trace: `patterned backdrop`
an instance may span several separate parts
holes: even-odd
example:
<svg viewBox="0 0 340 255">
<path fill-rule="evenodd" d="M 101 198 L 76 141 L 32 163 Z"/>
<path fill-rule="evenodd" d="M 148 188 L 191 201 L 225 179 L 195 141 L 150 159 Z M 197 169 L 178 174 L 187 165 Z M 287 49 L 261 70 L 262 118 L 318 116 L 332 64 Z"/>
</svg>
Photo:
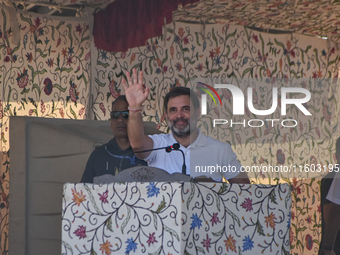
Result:
<svg viewBox="0 0 340 255">
<path fill-rule="evenodd" d="M 239 120 L 231 113 L 232 106 L 231 93 L 227 90 L 217 89 L 224 105 L 216 108 L 212 100 L 208 99 L 208 114 L 202 117 L 198 124 L 204 133 L 225 142 L 229 142 L 244 166 L 295 166 L 299 171 L 287 174 L 259 172 L 254 175 L 254 182 L 273 184 L 287 182 L 292 186 L 292 205 L 291 254 L 317 254 L 321 233 L 320 206 L 320 178 L 334 160 L 334 141 L 339 135 L 338 127 L 339 93 L 337 84 L 338 70 L 338 49 L 326 40 L 298 35 L 274 35 L 257 32 L 238 26 L 212 25 L 206 26 L 177 23 L 168 26 L 162 37 L 149 39 L 144 47 L 135 48 L 126 52 L 110 53 L 95 49 L 91 44 L 91 35 L 88 22 L 84 19 L 61 19 L 21 13 L 10 15 L 9 9 L 1 6 L 0 37 L 0 92 L 0 118 L 2 162 L 1 167 L 0 197 L 1 254 L 8 254 L 8 218 L 10 185 L 9 174 L 9 116 L 20 115 L 60 118 L 109 120 L 110 103 L 120 94 L 124 94 L 121 81 L 125 76 L 124 72 L 136 68 L 143 71 L 146 85 L 152 90 L 146 104 L 145 120 L 156 122 L 159 129 L 168 131 L 162 105 L 164 95 L 174 86 L 188 86 L 199 92 L 196 86 L 197 80 L 212 85 L 211 80 L 237 84 L 245 93 L 251 82 L 253 104 L 256 109 L 266 109 L 270 108 L 273 83 L 280 87 L 304 87 L 312 93 L 312 99 L 305 106 L 313 115 L 308 117 L 289 107 L 289 116 L 299 121 L 297 127 L 285 128 L 278 123 L 273 126 L 267 125 L 257 128 L 246 128 L 223 126 L 213 127 L 212 120 L 218 118 Z M 321 172 L 310 174 L 305 172 L 312 166 L 318 166 Z M 259 119 L 245 107 L 246 119 Z M 276 112 L 270 117 L 282 119 Z M 243 82 L 237 82 L 241 77 Z"/>
</svg>

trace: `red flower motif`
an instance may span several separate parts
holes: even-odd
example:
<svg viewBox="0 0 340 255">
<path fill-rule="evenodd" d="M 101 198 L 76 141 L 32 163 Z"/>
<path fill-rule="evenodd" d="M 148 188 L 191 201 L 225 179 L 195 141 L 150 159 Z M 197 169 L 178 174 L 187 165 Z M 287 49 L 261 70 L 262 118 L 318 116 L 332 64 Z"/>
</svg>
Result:
<svg viewBox="0 0 340 255">
<path fill-rule="evenodd" d="M 84 106 L 83 109 L 82 107 L 79 111 L 79 116 L 82 116 L 84 114 L 85 110 Z"/>
<path fill-rule="evenodd" d="M 108 190 L 106 191 L 102 194 L 98 193 L 99 197 L 100 195 L 100 199 L 104 204 L 107 203 L 108 203 L 108 199 L 107 201 L 108 195 Z"/>
<path fill-rule="evenodd" d="M 308 217 L 305 219 L 308 224 L 311 224 L 312 220 L 311 216 L 309 214 Z"/>
<path fill-rule="evenodd" d="M 3 107 L 1 99 L 0 101 L 0 119 L 4 118 L 3 117 Z"/>
<path fill-rule="evenodd" d="M 83 239 L 81 238 L 85 239 L 86 237 L 86 227 L 82 226 L 79 226 L 78 229 L 75 230 L 74 234 L 80 238 L 78 239 Z"/>
<path fill-rule="evenodd" d="M 309 234 L 307 234 L 305 239 L 306 241 L 306 247 L 309 251 L 310 250 L 313 248 L 313 240 L 311 235 Z"/>
<path fill-rule="evenodd" d="M 213 213 L 213 215 L 211 219 L 210 220 L 212 224 L 213 227 L 215 223 L 217 226 L 217 223 L 221 223 L 217 215 L 219 214 L 217 213 Z"/>
<path fill-rule="evenodd" d="M 103 103 L 101 102 L 99 106 L 99 107 L 102 111 L 104 113 L 104 117 L 106 113 L 106 110 Z"/>
<path fill-rule="evenodd" d="M 64 117 L 64 113 L 63 108 L 60 108 L 59 110 L 59 114 L 60 114 L 63 119 Z"/>
<path fill-rule="evenodd" d="M 246 212 L 251 211 L 253 210 L 252 205 L 252 199 L 248 198 L 245 198 L 245 200 L 241 205 L 245 210 L 246 208 Z"/>
<path fill-rule="evenodd" d="M 278 164 L 283 165 L 285 162 L 285 156 L 281 149 L 280 148 L 277 152 L 277 160 Z"/>
<path fill-rule="evenodd" d="M 23 88 L 27 86 L 29 78 L 27 72 L 27 71 L 24 67 L 22 74 L 19 74 L 18 72 L 18 77 L 16 78 L 19 88 Z"/>
<path fill-rule="evenodd" d="M 111 80 L 110 84 L 109 85 L 109 89 L 112 96 L 112 97 L 116 99 L 117 98 L 121 95 L 120 94 L 116 89 L 115 83 L 114 80 Z"/>
<path fill-rule="evenodd" d="M 208 253 L 209 252 L 209 248 L 212 246 L 210 244 L 211 238 L 208 237 L 208 233 L 207 236 L 207 237 L 205 240 L 204 238 L 202 242 L 201 242 L 203 245 L 203 247 L 207 248 Z"/>
<path fill-rule="evenodd" d="M 156 242 L 158 242 L 155 237 L 154 234 L 155 236 L 155 232 L 154 232 L 151 234 L 150 232 L 149 236 L 149 240 L 148 238 L 147 242 L 150 248 L 150 245 Z"/>
<path fill-rule="evenodd" d="M 53 85 L 51 79 L 47 78 L 46 78 L 43 83 L 44 83 L 45 86 L 44 91 L 46 95 L 50 95 L 51 94 L 53 89 Z"/>
<path fill-rule="evenodd" d="M 46 109 L 46 107 L 43 101 L 41 99 L 41 112 L 42 114 L 45 113 Z"/>
</svg>

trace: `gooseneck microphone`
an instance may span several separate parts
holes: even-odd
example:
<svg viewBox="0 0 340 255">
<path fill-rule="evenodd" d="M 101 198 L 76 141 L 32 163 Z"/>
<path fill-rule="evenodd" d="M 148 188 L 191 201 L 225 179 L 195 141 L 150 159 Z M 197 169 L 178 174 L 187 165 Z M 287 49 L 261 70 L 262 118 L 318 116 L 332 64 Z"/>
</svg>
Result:
<svg viewBox="0 0 340 255">
<path fill-rule="evenodd" d="M 186 175 L 186 170 L 185 157 L 184 153 L 180 148 L 180 144 L 178 143 L 176 143 L 171 146 L 170 147 L 174 150 L 180 151 L 182 154 L 183 158 L 182 173 L 182 174 Z"/>
<path fill-rule="evenodd" d="M 180 150 L 182 152 L 183 156 L 184 163 L 183 164 L 182 169 L 182 173 L 186 174 L 186 170 L 184 154 L 182 150 L 179 149 L 180 146 L 179 143 L 175 143 L 175 144 L 169 146 L 157 148 L 150 149 L 146 150 L 130 152 L 124 155 L 120 161 L 119 167 L 119 171 L 123 170 L 122 169 L 122 163 L 125 158 L 130 155 L 136 153 L 142 153 L 152 151 L 165 149 L 165 151 L 169 153 L 173 150 Z"/>
</svg>

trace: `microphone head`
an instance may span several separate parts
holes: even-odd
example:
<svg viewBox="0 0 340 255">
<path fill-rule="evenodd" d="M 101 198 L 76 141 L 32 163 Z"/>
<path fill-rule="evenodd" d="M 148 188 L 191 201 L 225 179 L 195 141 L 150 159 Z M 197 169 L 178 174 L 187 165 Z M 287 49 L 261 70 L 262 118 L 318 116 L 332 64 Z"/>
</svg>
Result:
<svg viewBox="0 0 340 255">
<path fill-rule="evenodd" d="M 175 150 L 179 150 L 180 146 L 180 144 L 178 143 L 176 143 L 172 145 L 172 148 Z"/>
<path fill-rule="evenodd" d="M 172 149 L 171 146 L 169 146 L 165 148 L 165 151 L 168 153 L 170 153 Z"/>
</svg>

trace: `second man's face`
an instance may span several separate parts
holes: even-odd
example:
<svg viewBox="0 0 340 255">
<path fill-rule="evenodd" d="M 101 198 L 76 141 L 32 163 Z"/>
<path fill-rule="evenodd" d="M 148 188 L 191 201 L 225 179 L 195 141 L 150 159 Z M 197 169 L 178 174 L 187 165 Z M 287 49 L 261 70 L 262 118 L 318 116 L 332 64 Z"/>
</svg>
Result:
<svg viewBox="0 0 340 255">
<path fill-rule="evenodd" d="M 119 101 L 116 101 L 113 107 L 111 115 L 111 129 L 115 137 L 128 137 L 127 128 L 127 124 L 128 120 L 127 116 L 128 112 L 128 103 L 122 100 L 117 100 Z"/>
</svg>

